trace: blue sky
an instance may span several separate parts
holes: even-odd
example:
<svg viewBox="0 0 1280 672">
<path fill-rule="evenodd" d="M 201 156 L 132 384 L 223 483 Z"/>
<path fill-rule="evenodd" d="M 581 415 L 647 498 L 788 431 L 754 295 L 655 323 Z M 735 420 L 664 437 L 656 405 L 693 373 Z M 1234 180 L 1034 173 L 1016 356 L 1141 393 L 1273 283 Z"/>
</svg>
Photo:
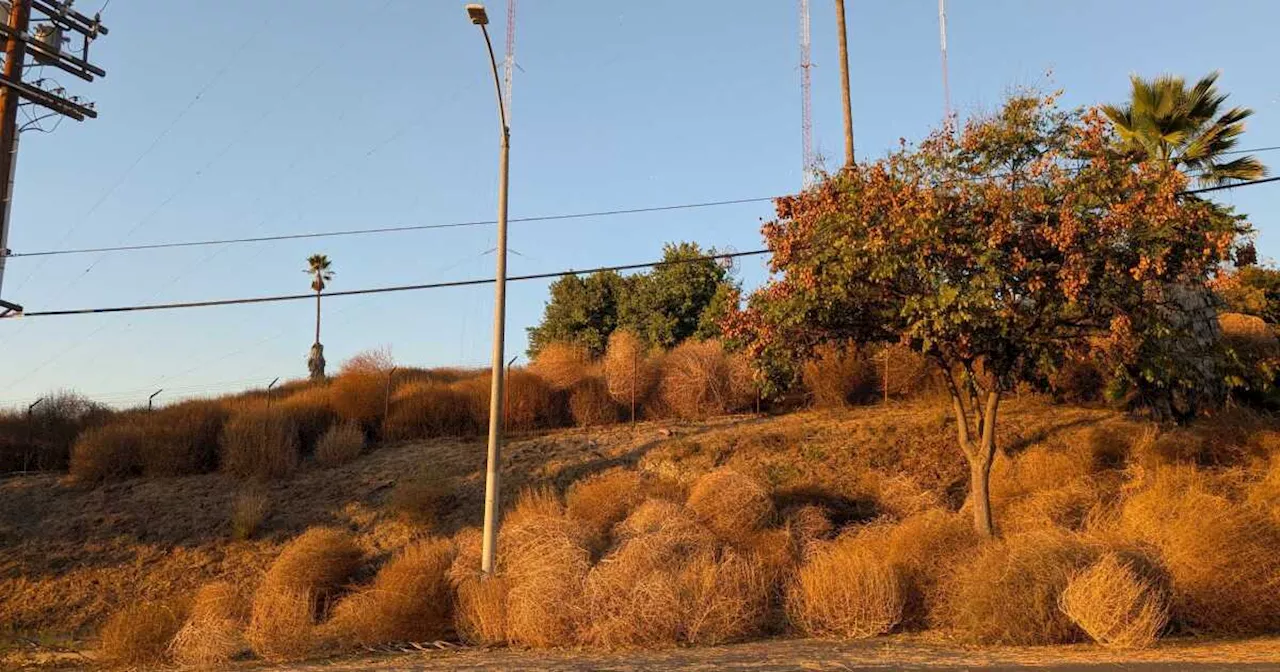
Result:
<svg viewBox="0 0 1280 672">
<path fill-rule="evenodd" d="M 97 101 L 101 118 L 81 124 L 68 121 L 51 134 L 23 134 L 9 247 L 16 251 L 489 219 L 495 213 L 497 126 L 493 89 L 481 38 L 453 0 L 223 0 L 113 0 L 103 18 L 112 31 L 94 47 L 94 59 L 110 74 L 92 85 L 62 75 L 66 87 Z M 652 0 L 641 3 L 523 0 L 519 12 L 512 126 L 512 217 L 779 195 L 801 183 L 797 3 Z M 1232 103 L 1255 108 L 1245 146 L 1280 145 L 1280 86 L 1270 69 L 1280 54 L 1271 32 L 1280 19 L 1280 4 L 1264 0 L 1142 2 L 957 0 L 949 4 L 950 89 L 961 115 L 994 108 L 1012 86 L 1063 88 L 1067 105 L 1124 99 L 1129 73 L 1200 75 L 1219 68 Z M 153 389 L 166 388 L 160 399 L 232 390 L 304 374 L 314 305 L 302 303 L 0 322 L 0 406 L 24 403 L 51 389 L 71 388 L 115 404 L 141 403 Z M 240 246 L 10 260 L 3 296 L 35 310 L 305 292 L 304 258 L 318 251 L 334 259 L 334 290 L 481 277 L 493 273 L 492 227 Z M 849 2 L 855 139 L 860 159 L 879 157 L 899 140 L 921 138 L 943 115 L 935 1 Z M 415 365 L 486 365 L 491 325 L 492 287 L 480 287 L 334 299 L 326 303 L 323 340 L 332 366 L 362 349 L 389 345 L 399 361 Z M 653 260 L 666 240 L 691 240 L 714 247 L 756 248 L 768 203 L 552 223 L 512 224 L 510 272 L 531 273 Z M 816 146 L 835 165 L 843 154 L 833 3 L 813 0 L 814 126 Z M 1280 216 L 1274 187 L 1253 187 L 1222 196 L 1253 217 L 1263 257 L 1280 257 Z M 524 282 L 509 288 L 508 352 L 523 353 L 526 329 L 541 316 L 547 282 Z M 495 45 L 502 57 L 505 2 L 491 5 Z M 765 277 L 761 259 L 744 261 L 740 276 L 749 287 Z M 76 7 L 90 13 L 98 0 L 83 0 Z M 1260 156 L 1280 166 L 1278 152 Z"/>
</svg>

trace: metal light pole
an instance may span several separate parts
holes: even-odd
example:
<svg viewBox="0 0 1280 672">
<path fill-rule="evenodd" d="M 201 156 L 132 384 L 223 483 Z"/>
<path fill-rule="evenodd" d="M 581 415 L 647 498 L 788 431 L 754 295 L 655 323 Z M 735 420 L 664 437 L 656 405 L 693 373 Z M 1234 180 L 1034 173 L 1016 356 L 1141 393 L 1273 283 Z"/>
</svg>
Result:
<svg viewBox="0 0 1280 672">
<path fill-rule="evenodd" d="M 481 571 L 487 575 L 493 572 L 496 551 L 500 500 L 499 472 L 503 432 L 505 295 L 507 248 L 507 219 L 509 144 L 510 131 L 507 124 L 501 81 L 491 41 L 487 31 L 488 17 L 482 4 L 467 4 L 466 10 L 473 24 L 480 27 L 489 55 L 495 84 L 501 127 L 500 166 L 496 258 L 495 299 L 489 430 L 488 438 L 483 541 L 482 546 Z"/>
</svg>

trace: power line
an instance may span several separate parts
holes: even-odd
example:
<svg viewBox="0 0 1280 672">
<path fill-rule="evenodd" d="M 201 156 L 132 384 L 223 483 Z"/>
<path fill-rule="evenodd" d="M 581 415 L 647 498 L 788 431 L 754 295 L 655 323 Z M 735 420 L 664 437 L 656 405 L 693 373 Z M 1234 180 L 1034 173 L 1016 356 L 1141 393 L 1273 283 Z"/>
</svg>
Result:
<svg viewBox="0 0 1280 672">
<path fill-rule="evenodd" d="M 1220 185 L 1181 191 L 1178 195 L 1192 195 L 1202 193 L 1233 189 L 1240 187 L 1274 182 L 1280 181 L 1280 177 L 1270 177 L 1268 178 L 1263 178 L 1236 183 Z"/>
<path fill-rule="evenodd" d="M 17 317 L 46 317 L 134 312 L 267 303 L 307 300 L 315 300 L 315 293 L 308 293 L 158 304 L 132 305 L 112 307 L 56 310 L 28 312 L 0 319 L 13 319 Z M 578 270 L 571 269 L 560 271 L 507 277 L 509 282 L 556 278 L 568 275 L 578 275 L 612 271 L 624 271 L 683 264 L 763 255 L 772 252 L 766 248 L 749 251 L 707 255 L 692 258 L 598 267 Z M 328 292 L 323 295 L 328 298 L 480 285 L 494 283 L 494 278 L 475 279 Z"/>
<path fill-rule="evenodd" d="M 494 219 L 445 223 L 343 230 L 324 232 L 309 232 L 268 236 L 115 246 L 41 251 L 9 254 L 10 258 L 149 250 L 267 242 L 290 240 L 353 236 L 427 230 L 491 226 L 497 223 Z M 542 222 L 604 217 L 723 206 L 771 201 L 774 197 L 749 198 L 682 204 L 515 218 L 510 218 L 509 222 Z"/>
</svg>

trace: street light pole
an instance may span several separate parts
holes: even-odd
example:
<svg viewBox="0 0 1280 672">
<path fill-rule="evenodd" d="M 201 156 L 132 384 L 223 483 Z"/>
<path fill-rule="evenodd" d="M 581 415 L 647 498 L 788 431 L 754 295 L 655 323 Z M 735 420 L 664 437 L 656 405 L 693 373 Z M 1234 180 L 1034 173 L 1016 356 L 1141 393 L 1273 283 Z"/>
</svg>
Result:
<svg viewBox="0 0 1280 672">
<path fill-rule="evenodd" d="M 489 428 L 487 455 L 484 521 L 481 568 L 483 574 L 492 574 L 495 565 L 500 499 L 499 473 L 503 432 L 505 296 L 507 249 L 507 215 L 510 131 L 507 124 L 500 77 L 491 41 L 487 31 L 488 18 L 483 5 L 470 4 L 465 7 L 471 21 L 481 29 L 489 55 L 495 84 L 501 127 L 500 166 L 497 233 L 494 322 Z"/>
</svg>

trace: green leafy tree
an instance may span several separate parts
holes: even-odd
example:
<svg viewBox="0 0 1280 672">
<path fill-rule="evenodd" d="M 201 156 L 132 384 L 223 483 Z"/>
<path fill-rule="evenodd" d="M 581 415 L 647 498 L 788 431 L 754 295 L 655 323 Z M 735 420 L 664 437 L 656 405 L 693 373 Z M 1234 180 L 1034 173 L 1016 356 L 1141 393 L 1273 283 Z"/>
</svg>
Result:
<svg viewBox="0 0 1280 672">
<path fill-rule="evenodd" d="M 729 278 L 727 269 L 712 258 L 714 251 L 705 251 L 693 242 L 664 245 L 663 263 L 650 272 L 626 276 L 611 272 L 599 272 L 586 277 L 568 275 L 554 281 L 541 323 L 529 329 L 529 355 L 532 359 L 549 343 L 559 341 L 581 344 L 594 357 L 602 354 L 613 331 L 621 326 L 631 329 L 650 345 L 671 347 L 691 337 L 713 337 L 719 333 L 718 323 L 738 285 Z"/>
<path fill-rule="evenodd" d="M 1187 177 L 1168 166 L 1154 163 L 1135 164 L 1120 150 L 1101 111 L 1060 112 L 1053 98 L 1023 95 L 1011 98 L 997 114 L 968 122 L 962 132 L 937 131 L 916 148 L 904 148 L 879 161 L 853 166 L 798 195 L 777 199 L 777 219 L 763 227 L 775 278 L 751 296 L 745 311 L 731 313 L 724 327 L 763 368 L 782 357 L 798 362 L 824 342 L 900 342 L 934 362 L 951 396 L 958 444 L 971 469 L 970 500 L 976 529 L 987 536 L 995 533 L 988 490 L 1001 400 L 1021 381 L 1041 381 L 1074 354 L 1089 352 L 1124 370 L 1140 370 L 1144 332 L 1158 327 L 1172 340 L 1183 323 L 1169 317 L 1175 287 L 1200 287 L 1228 255 L 1241 227 L 1236 220 L 1217 217 L 1210 203 L 1177 196 Z"/>
<path fill-rule="evenodd" d="M 585 276 L 565 275 L 550 285 L 550 299 L 546 306 L 543 318 L 539 325 L 528 329 L 529 340 L 528 355 L 532 359 L 549 343 L 560 341 L 581 344 L 594 357 L 603 353 L 609 337 L 618 325 L 619 303 L 626 300 L 632 281 L 612 271 L 604 271 Z"/>
<path fill-rule="evenodd" d="M 1189 89 L 1182 77 L 1162 76 L 1149 81 L 1133 75 L 1131 99 L 1124 106 L 1106 105 L 1101 109 L 1113 123 L 1125 147 L 1143 159 L 1157 160 L 1187 171 L 1206 184 L 1214 185 L 1236 180 L 1255 180 L 1268 174 L 1265 166 L 1252 155 L 1228 159 L 1245 129 L 1245 120 L 1254 113 L 1251 109 L 1240 107 L 1222 109 L 1228 95 L 1218 92 L 1216 85 L 1219 73 L 1210 73 Z"/>
<path fill-rule="evenodd" d="M 715 250 L 704 250 L 695 243 L 683 242 L 664 246 L 663 263 L 647 274 L 635 276 L 635 283 L 622 316 L 622 323 L 636 330 L 649 344 L 669 348 L 699 333 L 703 316 L 723 286 L 734 287 L 726 268 L 716 260 L 705 258 L 715 254 Z"/>
</svg>

